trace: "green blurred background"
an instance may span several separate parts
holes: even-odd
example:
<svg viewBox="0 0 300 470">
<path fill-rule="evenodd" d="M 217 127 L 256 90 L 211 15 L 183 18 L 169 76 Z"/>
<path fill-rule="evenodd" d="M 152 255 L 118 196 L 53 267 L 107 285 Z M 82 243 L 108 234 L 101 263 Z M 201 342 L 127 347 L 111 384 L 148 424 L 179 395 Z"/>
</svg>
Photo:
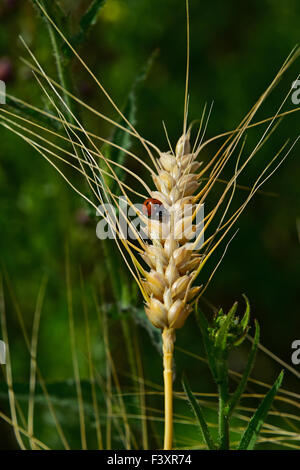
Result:
<svg viewBox="0 0 300 470">
<path fill-rule="evenodd" d="M 103 248 L 95 236 L 95 221 L 89 217 L 85 204 L 47 163 L 24 142 L 4 129 L 0 129 L 1 146 L 0 151 L 0 250 L 3 269 L 6 274 L 5 289 L 14 378 L 17 383 L 24 384 L 28 379 L 29 362 L 7 281 L 9 275 L 11 288 L 18 301 L 27 329 L 31 330 L 34 309 L 41 280 L 46 274 L 48 282 L 42 316 L 39 343 L 39 365 L 49 383 L 62 382 L 72 377 L 65 274 L 65 244 L 69 245 L 78 345 L 85 344 L 81 334 L 83 321 L 79 268 L 83 272 L 92 326 L 93 350 L 100 372 L 103 368 L 103 339 L 98 328 L 91 292 L 93 287 L 105 292 L 105 301 L 115 303 L 111 283 L 103 259 Z M 299 25 L 300 5 L 297 0 L 205 1 L 190 0 L 191 54 L 190 101 L 190 120 L 200 118 L 205 103 L 215 102 L 207 130 L 208 137 L 233 129 L 242 119 L 271 81 L 287 56 L 299 41 Z M 238 222 L 239 232 L 231 245 L 202 302 L 202 307 L 209 317 L 212 311 L 208 303 L 228 309 L 244 292 L 250 299 L 253 316 L 259 320 L 262 330 L 262 344 L 291 365 L 291 344 L 300 334 L 299 309 L 299 288 L 300 262 L 297 217 L 300 225 L 299 144 L 264 188 L 268 192 L 276 193 L 276 197 L 261 194 L 255 196 Z M 142 135 L 163 150 L 168 150 L 162 124 L 165 120 L 172 144 L 176 143 L 182 128 L 186 51 L 185 0 L 108 0 L 99 15 L 98 20 L 78 50 L 87 63 L 122 108 L 135 78 L 154 51 L 158 52 L 147 78 L 139 88 L 137 99 L 137 128 Z M 29 0 L 0 0 L 0 78 L 6 80 L 8 92 L 40 107 L 47 105 L 33 76 L 19 59 L 28 56 L 19 39 L 22 35 L 50 75 L 56 77 L 56 69 L 47 28 Z M 295 139 L 299 132 L 299 117 L 296 113 L 286 117 L 241 178 L 241 184 L 251 185 L 264 166 L 276 153 L 287 138 Z M 161 359 L 145 329 L 133 322 L 129 311 L 134 307 L 140 308 L 142 299 L 132 291 L 129 309 L 124 309 L 123 315 L 128 317 L 129 332 L 139 337 L 146 379 L 161 385 Z M 105 114 L 116 117 L 101 92 L 76 61 L 72 61 L 70 67 L 76 92 L 80 98 Z M 178 352 L 176 388 L 180 389 L 180 375 L 184 369 L 194 390 L 210 392 L 213 388 L 206 366 Z M 265 102 L 255 120 L 273 116 L 299 73 L 299 59 L 284 76 L 276 89 Z M 129 372 L 128 363 L 123 354 L 124 342 L 119 324 L 119 310 L 110 317 L 111 347 L 121 372 L 120 379 L 125 389 L 133 387 L 124 370 Z M 198 354 L 202 353 L 201 339 L 194 320 L 190 318 L 186 326 L 177 336 L 177 345 Z M 90 1 L 65 1 L 57 2 L 67 11 L 71 33 L 76 34 L 80 18 Z M 262 353 L 258 359 L 255 376 L 269 383 L 274 380 L 279 365 Z M 82 118 L 88 129 L 108 138 L 112 134 L 109 125 L 84 112 Z M 14 448 L 16 444 L 8 426 L 2 425 L 0 448 Z M 129 277 L 115 247 L 111 245 L 113 262 L 118 268 L 121 280 Z M 248 134 L 247 148 L 251 150 L 267 126 L 263 126 Z M 286 378 L 285 387 L 297 391 L 300 385 L 291 373 Z M 233 366 L 238 370 L 242 367 L 246 346 L 239 357 L 233 357 Z M 80 357 L 82 377 L 88 376 L 83 353 Z M 77 447 L 77 432 L 70 425 L 69 433 Z M 48 432 L 40 425 L 43 438 L 53 439 Z M 209 147 L 203 154 L 204 161 L 210 158 Z M 294 109 L 290 99 L 283 110 Z M 2 408 L 7 411 L 7 403 L 2 395 Z M 245 198 L 246 192 L 240 191 L 237 198 Z"/>
</svg>

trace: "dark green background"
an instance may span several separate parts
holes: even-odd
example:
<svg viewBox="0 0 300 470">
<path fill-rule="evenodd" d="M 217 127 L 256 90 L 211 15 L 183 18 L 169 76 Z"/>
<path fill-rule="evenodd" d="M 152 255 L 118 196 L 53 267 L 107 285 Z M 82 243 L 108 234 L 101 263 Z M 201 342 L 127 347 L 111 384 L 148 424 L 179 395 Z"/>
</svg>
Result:
<svg viewBox="0 0 300 470">
<path fill-rule="evenodd" d="M 70 190 L 52 168 L 27 145 L 4 129 L 0 129 L 0 253 L 3 269 L 7 271 L 27 325 L 30 330 L 38 288 L 43 275 L 47 274 L 49 279 L 42 319 L 39 352 L 41 368 L 50 382 L 60 381 L 72 376 L 67 325 L 65 274 L 65 242 L 69 242 L 74 294 L 78 307 L 75 312 L 80 340 L 82 313 L 80 306 L 79 271 L 81 266 L 87 286 L 94 285 L 98 272 L 109 301 L 112 296 L 110 282 L 106 276 L 100 241 L 95 238 L 95 221 L 84 223 L 79 216 L 87 208 L 78 196 Z M 233 129 L 242 119 L 271 81 L 288 54 L 299 41 L 299 25 L 300 5 L 297 0 L 205 1 L 190 0 L 191 51 L 190 120 L 200 118 L 204 104 L 214 100 L 214 107 L 207 131 L 208 137 Z M 278 356 L 290 363 L 292 341 L 299 338 L 299 288 L 300 262 L 296 220 L 300 218 L 299 197 L 299 144 L 264 188 L 279 196 L 256 195 L 238 222 L 239 231 L 205 296 L 214 306 L 227 308 L 244 293 L 249 297 L 254 317 L 259 320 L 262 330 L 262 343 Z M 164 119 L 173 145 L 179 137 L 182 127 L 186 50 L 185 2 L 181 0 L 108 0 L 91 32 L 79 52 L 119 105 L 123 106 L 134 79 L 154 51 L 158 48 L 158 55 L 150 72 L 138 95 L 137 127 L 140 133 L 163 150 L 168 150 L 162 124 Z M 19 60 L 20 56 L 28 57 L 18 38 L 19 33 L 24 37 L 50 75 L 56 76 L 55 64 L 45 23 L 39 18 L 30 1 L 1 1 L 0 56 L 10 58 L 14 76 L 7 84 L 8 92 L 39 106 L 46 104 L 32 75 Z M 275 154 L 287 138 L 295 139 L 299 132 L 299 118 L 296 112 L 284 120 L 263 149 L 257 155 L 241 179 L 242 184 L 251 185 L 264 166 Z M 28 358 L 24 356 L 24 344 L 6 285 L 7 308 L 15 381 L 26 382 L 28 375 Z M 111 116 L 116 117 L 98 88 L 75 61 L 72 65 L 72 77 L 79 96 L 89 104 Z M 274 115 L 299 71 L 299 59 L 287 73 L 257 115 L 257 120 Z M 210 391 L 211 386 L 205 366 L 187 360 L 178 354 L 178 374 L 184 370 L 191 379 L 193 390 Z M 139 328 L 145 360 L 146 377 L 160 384 L 160 358 L 143 329 Z M 185 328 L 178 333 L 178 345 L 197 353 L 201 353 L 201 340 L 192 317 Z M 278 370 L 277 364 L 262 354 L 258 360 L 256 376 L 271 383 Z M 89 1 L 60 1 L 70 13 L 70 24 L 76 33 L 80 16 Z M 110 136 L 111 129 L 99 119 L 83 113 L 83 119 L 89 129 L 103 136 Z M 117 359 L 123 365 L 118 336 L 118 321 L 112 320 L 111 346 Z M 248 149 L 253 147 L 265 130 L 264 126 L 249 134 Z M 292 376 L 287 376 L 285 386 L 296 391 L 299 386 Z M 13 446 L 13 439 L 6 436 L 6 426 L 0 447 Z M 96 357 L 102 359 L 103 350 L 100 336 L 99 344 L 95 346 Z M 116 265 L 122 266 L 117 250 L 113 247 Z M 202 308 L 209 316 L 212 310 L 203 301 Z M 294 105 L 289 100 L 284 109 L 292 109 Z M 211 154 L 206 150 L 203 157 L 207 162 Z M 94 340 L 99 337 L 95 325 Z M 141 305 L 141 299 L 136 298 L 136 305 Z M 241 190 L 238 197 L 246 197 Z M 87 368 L 82 364 L 83 376 Z"/>
</svg>

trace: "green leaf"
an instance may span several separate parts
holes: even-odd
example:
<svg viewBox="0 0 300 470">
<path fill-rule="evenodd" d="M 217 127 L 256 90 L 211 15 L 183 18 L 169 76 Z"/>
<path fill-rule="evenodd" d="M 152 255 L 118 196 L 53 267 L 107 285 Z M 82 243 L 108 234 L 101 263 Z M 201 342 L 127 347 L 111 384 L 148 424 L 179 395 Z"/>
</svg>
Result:
<svg viewBox="0 0 300 470">
<path fill-rule="evenodd" d="M 49 21 L 41 10 L 40 5 L 45 9 L 47 13 L 59 28 L 64 30 L 64 34 L 66 33 L 65 29 L 66 23 L 66 16 L 63 11 L 59 3 L 55 0 L 31 0 L 33 4 L 36 8 L 38 12 L 41 16 L 46 22 L 47 23 L 49 23 Z"/>
<path fill-rule="evenodd" d="M 202 336 L 204 344 L 209 365 L 212 374 L 215 381 L 218 382 L 218 375 L 214 347 L 209 337 L 208 329 L 209 327 L 207 320 L 203 313 L 198 309 L 198 304 L 196 307 L 196 319 L 201 331 Z"/>
<path fill-rule="evenodd" d="M 182 384 L 185 392 L 187 396 L 188 400 L 197 419 L 203 438 L 207 445 L 210 450 L 216 449 L 213 441 L 208 427 L 206 422 L 201 408 L 199 404 L 195 398 L 191 390 L 187 380 L 184 376 L 182 379 Z"/>
<path fill-rule="evenodd" d="M 281 371 L 278 377 L 273 386 L 264 398 L 253 416 L 250 421 L 241 439 L 238 449 L 241 450 L 252 450 L 254 447 L 259 433 L 264 423 L 268 413 L 272 405 L 274 399 L 281 385 L 285 371 Z"/>
<path fill-rule="evenodd" d="M 235 302 L 230 310 L 227 315 L 217 334 L 216 341 L 215 346 L 216 344 L 216 350 L 223 351 L 227 350 L 226 349 L 227 339 L 228 332 L 233 318 L 237 309 L 238 304 L 239 303 Z"/>
<path fill-rule="evenodd" d="M 80 22 L 80 26 L 82 31 L 86 33 L 90 27 L 94 25 L 96 23 L 98 14 L 100 10 L 104 5 L 106 1 L 107 0 L 93 0 L 90 5 L 86 12 L 83 16 Z"/>
<path fill-rule="evenodd" d="M 78 399 L 76 392 L 76 384 L 73 378 L 66 381 L 47 383 L 47 388 L 48 396 L 54 405 L 65 407 L 65 406 L 76 407 Z M 14 396 L 21 402 L 28 402 L 29 384 L 17 382 L 18 383 L 14 383 Z M 92 390 L 90 382 L 86 380 L 81 380 L 81 385 L 85 407 L 92 407 Z M 39 383 L 37 383 L 35 393 L 35 404 L 47 404 L 47 399 L 45 396 L 43 389 Z M 8 397 L 8 385 L 2 381 L 0 383 L 0 396 L 1 400 L 6 400 Z M 104 404 L 105 402 L 105 398 L 100 388 L 96 387 L 96 392 L 99 403 Z"/>
<path fill-rule="evenodd" d="M 121 148 L 114 147 L 110 147 L 109 156 L 110 159 L 116 162 L 120 165 L 124 165 L 126 158 L 126 151 L 130 149 L 132 140 L 131 136 L 125 131 L 117 127 L 112 140 L 115 145 Z M 127 101 L 123 114 L 134 127 L 136 124 L 136 98 L 135 91 L 132 90 L 129 95 Z M 112 185 L 112 192 L 119 196 L 120 193 L 120 189 L 117 181 L 108 178 L 108 184 Z M 120 181 L 123 181 L 124 177 L 124 173 L 120 167 L 116 166 L 114 170 L 116 174 Z M 127 124 L 123 127 L 129 129 L 129 126 Z"/>
<path fill-rule="evenodd" d="M 64 57 L 65 55 L 62 50 L 66 44 L 64 41 L 55 29 L 51 22 L 51 20 L 69 41 L 69 25 L 67 17 L 61 8 L 57 1 L 49 0 L 31 0 L 46 23 L 52 47 L 53 55 L 55 59 L 58 79 L 63 91 L 62 92 L 62 96 L 64 101 L 71 112 L 71 113 L 67 112 L 70 122 L 74 123 L 74 118 L 72 117 L 72 113 L 78 116 L 78 107 L 64 90 L 68 90 L 69 92 L 74 93 L 73 83 L 67 66 L 68 64 Z M 64 114 L 66 111 L 65 106 L 63 108 Z M 44 9 L 45 13 L 43 12 L 42 8 Z"/>
<path fill-rule="evenodd" d="M 93 0 L 81 19 L 80 22 L 79 32 L 72 37 L 70 41 L 74 48 L 78 46 L 83 43 L 86 37 L 92 26 L 96 24 L 99 12 L 106 2 L 106 0 Z M 69 48 L 65 43 L 62 48 L 64 53 L 66 57 L 71 57 L 72 53 Z"/>
<path fill-rule="evenodd" d="M 53 114 L 53 120 L 51 117 L 51 112 L 49 112 L 49 116 L 47 116 L 34 109 L 31 109 L 27 107 L 20 102 L 18 102 L 16 98 L 12 96 L 6 96 L 6 106 L 8 107 L 17 114 L 21 117 L 26 119 L 33 120 L 37 123 L 51 129 L 56 131 L 60 129 L 60 125 Z M 20 122 L 21 124 L 21 119 Z"/>
<path fill-rule="evenodd" d="M 244 293 L 243 296 L 244 300 L 245 298 L 246 306 L 246 310 L 244 315 L 240 323 L 244 331 L 247 327 L 249 322 L 250 314 L 250 304 L 248 299 Z"/>
<path fill-rule="evenodd" d="M 256 327 L 254 339 L 248 358 L 246 366 L 238 386 L 236 390 L 230 400 L 229 407 L 229 414 L 233 414 L 232 413 L 239 402 L 242 395 L 245 389 L 247 382 L 252 370 L 255 360 L 258 345 L 260 336 L 260 329 L 259 325 L 257 321 L 255 321 L 255 327 Z"/>
</svg>

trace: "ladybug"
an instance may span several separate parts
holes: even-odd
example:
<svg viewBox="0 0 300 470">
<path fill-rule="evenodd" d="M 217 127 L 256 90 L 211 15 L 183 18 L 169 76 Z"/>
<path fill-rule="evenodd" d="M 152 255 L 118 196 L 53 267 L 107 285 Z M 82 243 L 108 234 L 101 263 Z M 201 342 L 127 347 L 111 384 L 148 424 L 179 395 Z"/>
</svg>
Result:
<svg viewBox="0 0 300 470">
<path fill-rule="evenodd" d="M 161 221 L 162 221 L 162 217 L 164 210 L 164 208 L 162 202 L 156 199 L 152 198 L 149 198 L 144 201 L 143 206 L 143 211 L 144 215 L 150 218 L 157 219 Z"/>
</svg>

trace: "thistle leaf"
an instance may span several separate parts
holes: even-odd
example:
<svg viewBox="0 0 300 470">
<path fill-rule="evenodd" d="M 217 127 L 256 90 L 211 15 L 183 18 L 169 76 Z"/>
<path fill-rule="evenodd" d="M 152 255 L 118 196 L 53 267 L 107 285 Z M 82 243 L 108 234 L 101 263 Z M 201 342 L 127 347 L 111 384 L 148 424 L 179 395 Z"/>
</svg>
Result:
<svg viewBox="0 0 300 470">
<path fill-rule="evenodd" d="M 45 9 L 49 15 L 55 22 L 60 29 L 63 28 L 65 33 L 66 20 L 66 16 L 61 7 L 59 3 L 55 0 L 31 0 L 33 4 L 36 8 L 38 12 L 46 22 L 47 23 L 49 23 L 48 19 L 46 18 L 39 5 L 40 3 L 44 9 L 45 7 Z"/>
<path fill-rule="evenodd" d="M 232 413 L 239 402 L 242 395 L 245 389 L 247 382 L 252 370 L 255 360 L 258 345 L 260 336 L 260 329 L 259 325 L 257 321 L 255 321 L 255 327 L 256 327 L 254 339 L 251 350 L 249 354 L 247 363 L 238 386 L 236 390 L 230 400 L 229 407 L 229 414 L 233 414 Z"/>
<path fill-rule="evenodd" d="M 281 385 L 285 371 L 281 371 L 277 379 L 272 387 L 264 398 L 253 416 L 250 421 L 241 439 L 238 449 L 241 450 L 252 450 L 254 447 L 260 431 L 264 423 L 268 413 L 272 405 L 274 399 Z"/>
<path fill-rule="evenodd" d="M 227 315 L 225 320 L 219 330 L 216 339 L 216 350 L 223 351 L 225 351 L 226 347 L 227 339 L 227 335 L 233 318 L 237 309 L 238 304 L 239 303 L 235 302 L 230 310 Z"/>
<path fill-rule="evenodd" d="M 210 450 L 216 449 L 213 441 L 208 427 L 206 422 L 201 408 L 199 404 L 195 398 L 191 390 L 187 379 L 183 376 L 182 380 L 182 384 L 190 405 L 198 421 L 199 427 L 201 431 L 203 438 L 207 445 Z"/>
<path fill-rule="evenodd" d="M 214 349 L 213 345 L 209 337 L 208 329 L 209 327 L 207 320 L 203 313 L 199 310 L 197 305 L 196 310 L 196 319 L 201 331 L 205 349 L 209 364 L 211 372 L 215 381 L 217 382 L 218 380 L 218 376 L 216 360 Z"/>
<path fill-rule="evenodd" d="M 53 55 L 55 59 L 59 82 L 63 89 L 73 92 L 73 85 L 69 71 L 67 67 L 67 62 L 65 59 L 66 54 L 63 50 L 65 44 L 64 42 L 51 23 L 49 17 L 61 31 L 64 31 L 64 35 L 68 38 L 70 37 L 68 19 L 57 1 L 47 0 L 31 0 L 36 7 L 39 13 L 46 23 L 52 47 Z M 62 93 L 64 100 L 69 109 L 79 116 L 78 108 L 65 91 Z M 74 122 L 72 115 L 68 113 L 70 122 Z M 41 11 L 41 7 L 44 8 L 45 12 Z"/>
<path fill-rule="evenodd" d="M 145 81 L 157 55 L 157 50 L 152 53 L 147 62 L 135 79 L 128 95 L 123 113 L 127 120 L 134 126 L 137 124 L 137 107 L 136 105 L 138 89 L 141 84 Z M 112 142 L 120 147 L 120 148 L 104 145 L 103 150 L 109 158 L 116 162 L 120 165 L 124 165 L 127 156 L 126 152 L 130 149 L 132 141 L 130 134 L 119 128 L 116 128 L 112 138 Z M 124 181 L 124 173 L 120 167 L 116 167 L 116 174 L 120 181 Z M 119 186 L 117 181 L 110 183 L 113 184 L 112 192 L 118 195 L 120 192 Z M 124 125 L 125 128 L 129 129 L 129 125 Z"/>
<path fill-rule="evenodd" d="M 46 126 L 55 131 L 59 130 L 61 126 L 60 125 L 55 118 L 53 114 L 53 120 L 50 116 L 52 112 L 49 112 L 49 116 L 44 115 L 37 111 L 29 108 L 24 105 L 16 100 L 13 96 L 6 96 L 6 106 L 8 107 L 21 117 L 34 121 L 39 124 Z"/>
<path fill-rule="evenodd" d="M 111 147 L 109 153 L 111 159 L 121 165 L 124 165 L 126 158 L 126 150 L 129 150 L 131 145 L 132 140 L 130 135 L 126 132 L 119 128 L 117 128 L 114 134 L 113 139 L 113 143 L 119 146 L 121 148 Z M 127 102 L 123 114 L 134 127 L 136 123 L 136 96 L 135 91 L 136 90 L 132 89 L 127 99 Z M 117 181 L 111 180 L 113 185 L 112 191 L 117 195 L 121 192 Z M 116 167 L 115 172 L 119 180 L 123 181 L 124 177 L 123 171 L 120 167 Z M 128 128 L 128 124 L 124 127 Z"/>
<path fill-rule="evenodd" d="M 99 12 L 104 5 L 107 0 L 93 0 L 88 8 L 82 17 L 80 21 L 80 25 L 79 32 L 71 38 L 71 43 L 73 47 L 77 47 L 83 43 L 92 26 L 96 24 L 98 17 Z M 71 52 L 67 45 L 63 45 L 63 51 L 66 57 L 70 57 L 72 53 Z"/>
<path fill-rule="evenodd" d="M 106 1 L 107 0 L 93 0 L 90 5 L 86 12 L 83 16 L 80 22 L 80 25 L 82 32 L 86 34 L 90 27 L 94 25 L 96 23 L 99 11 L 104 5 Z"/>
</svg>

